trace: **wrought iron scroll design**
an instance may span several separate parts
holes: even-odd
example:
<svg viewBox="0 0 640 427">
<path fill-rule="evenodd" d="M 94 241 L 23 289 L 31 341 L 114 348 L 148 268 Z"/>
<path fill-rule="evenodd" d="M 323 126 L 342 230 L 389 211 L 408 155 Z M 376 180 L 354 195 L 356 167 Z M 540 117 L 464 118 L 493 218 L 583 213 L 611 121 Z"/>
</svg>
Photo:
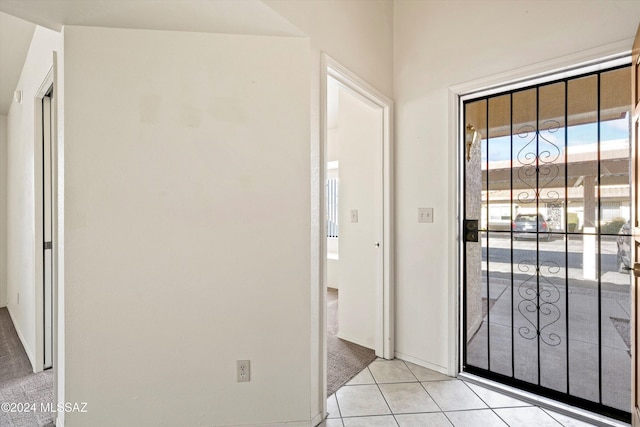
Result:
<svg viewBox="0 0 640 427">
<path fill-rule="evenodd" d="M 553 120 L 549 120 L 541 123 L 538 129 L 531 125 L 522 126 L 516 134 L 521 140 L 522 148 L 518 151 L 517 160 L 520 165 L 517 172 L 518 178 L 526 189 L 518 193 L 518 201 L 523 204 L 540 202 L 548 204 L 557 204 L 560 200 L 560 194 L 551 185 L 560 175 L 560 167 L 556 162 L 562 154 L 560 147 L 554 141 L 553 134 L 560 129 L 560 122 Z M 518 286 L 518 292 L 522 299 L 518 304 L 518 310 L 526 322 L 526 326 L 521 326 L 518 330 L 521 337 L 530 340 L 540 337 L 541 341 L 550 346 L 558 346 L 561 342 L 560 336 L 554 332 L 545 333 L 545 330 L 558 321 L 562 314 L 557 304 L 560 299 L 560 291 L 549 279 L 549 275 L 557 274 L 561 268 L 556 262 L 540 260 L 538 264 L 534 261 L 523 261 L 518 264 L 518 271 L 529 276 Z"/>
<path fill-rule="evenodd" d="M 561 316 L 561 311 L 557 304 L 560 300 L 560 292 L 557 286 L 553 284 L 545 274 L 554 275 L 560 271 L 560 267 L 557 263 L 549 261 L 542 262 L 539 267 L 529 261 L 523 261 L 518 264 L 518 271 L 530 276 L 518 285 L 518 292 L 522 299 L 518 304 L 518 310 L 528 324 L 518 328 L 519 335 L 525 339 L 532 340 L 539 336 L 542 342 L 550 346 L 558 346 L 561 342 L 560 336 L 553 332 L 545 333 L 545 329 L 558 322 Z M 541 278 L 539 287 L 535 280 L 536 276 Z M 538 321 L 538 311 L 540 316 Z"/>
<path fill-rule="evenodd" d="M 560 176 L 560 167 L 555 163 L 559 158 L 562 152 L 559 146 L 553 142 L 552 134 L 558 131 L 561 127 L 559 121 L 549 120 L 540 124 L 539 129 L 531 125 L 522 126 L 516 133 L 517 137 L 523 140 L 523 144 L 517 155 L 517 160 L 520 165 L 517 171 L 518 178 L 524 185 L 526 190 L 519 192 L 517 197 L 520 204 L 533 203 L 538 200 L 544 203 L 553 203 L 560 200 L 560 194 L 555 190 L 549 189 L 550 185 Z"/>
</svg>

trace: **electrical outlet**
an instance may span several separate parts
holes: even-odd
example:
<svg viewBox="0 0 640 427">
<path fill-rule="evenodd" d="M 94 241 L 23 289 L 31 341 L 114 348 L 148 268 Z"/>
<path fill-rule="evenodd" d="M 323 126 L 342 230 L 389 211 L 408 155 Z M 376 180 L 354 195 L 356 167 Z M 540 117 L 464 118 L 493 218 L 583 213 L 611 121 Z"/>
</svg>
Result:
<svg viewBox="0 0 640 427">
<path fill-rule="evenodd" d="M 432 223 L 433 221 L 433 208 L 419 208 L 418 211 L 418 222 L 421 223 Z"/>
<path fill-rule="evenodd" d="M 351 210 L 350 214 L 351 222 L 352 223 L 358 223 L 358 210 Z"/>
<path fill-rule="evenodd" d="M 17 296 L 17 303 L 19 306 L 20 302 L 20 295 L 18 291 Z"/>
<path fill-rule="evenodd" d="M 250 360 L 238 360 L 237 363 L 237 382 L 249 382 L 250 380 Z"/>
</svg>

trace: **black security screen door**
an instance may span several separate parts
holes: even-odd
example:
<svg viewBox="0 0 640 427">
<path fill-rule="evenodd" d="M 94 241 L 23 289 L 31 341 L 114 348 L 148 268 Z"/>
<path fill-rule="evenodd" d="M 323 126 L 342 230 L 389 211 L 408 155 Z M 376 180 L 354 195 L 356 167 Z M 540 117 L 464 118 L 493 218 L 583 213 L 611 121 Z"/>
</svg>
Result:
<svg viewBox="0 0 640 427">
<path fill-rule="evenodd" d="M 629 273 L 630 163 L 630 67 L 624 66 L 463 101 L 463 117 L 466 134 L 464 150 L 464 197 L 463 370 L 623 420 L 630 420 L 630 277 Z"/>
</svg>

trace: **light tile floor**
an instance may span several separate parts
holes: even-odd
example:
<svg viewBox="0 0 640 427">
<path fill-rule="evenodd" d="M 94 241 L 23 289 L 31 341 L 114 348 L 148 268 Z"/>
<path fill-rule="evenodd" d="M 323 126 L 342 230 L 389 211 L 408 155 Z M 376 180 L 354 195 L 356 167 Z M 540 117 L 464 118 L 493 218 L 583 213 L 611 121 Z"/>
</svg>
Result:
<svg viewBox="0 0 640 427">
<path fill-rule="evenodd" d="M 442 426 L 475 427 L 509 426 L 514 427 L 582 427 L 592 425 L 564 415 L 544 409 L 493 391 L 398 359 L 390 361 L 378 359 L 327 399 L 328 418 L 319 426 L 324 427 L 438 427 Z"/>
</svg>

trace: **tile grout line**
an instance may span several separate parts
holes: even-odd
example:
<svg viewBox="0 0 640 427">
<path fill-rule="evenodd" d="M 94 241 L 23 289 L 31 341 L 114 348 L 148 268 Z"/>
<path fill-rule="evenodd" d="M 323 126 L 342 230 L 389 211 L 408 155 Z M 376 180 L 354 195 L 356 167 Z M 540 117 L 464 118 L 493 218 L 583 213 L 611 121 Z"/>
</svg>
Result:
<svg viewBox="0 0 640 427">
<path fill-rule="evenodd" d="M 389 410 L 397 426 L 399 427 L 399 423 L 396 418 L 394 413 L 389 404 L 386 397 L 383 392 L 379 385 L 378 381 L 373 374 L 373 372 L 371 372 L 373 378 L 375 383 Z"/>
<path fill-rule="evenodd" d="M 452 421 L 444 411 L 442 408 L 428 391 L 424 385 L 423 382 L 419 381 L 418 382 L 440 411 L 438 412 L 440 413 L 444 416 L 451 426 L 454 426 L 454 423 Z M 405 364 L 406 366 L 406 361 Z"/>
<path fill-rule="evenodd" d="M 477 393 L 464 381 L 463 381 L 468 388 L 481 400 L 482 400 L 493 413 L 508 426 L 510 426 L 510 424 L 500 416 L 501 415 L 494 410 L 497 409 L 509 409 L 532 408 L 537 408 L 550 417 L 561 426 L 564 427 L 564 425 L 541 407 L 536 405 L 520 406 L 513 406 L 495 407 L 495 408 L 490 405 Z"/>
<path fill-rule="evenodd" d="M 544 408 L 540 408 L 540 409 L 555 421 L 560 425 L 560 426 L 565 427 L 565 424 L 561 422 L 557 419 L 550 413 Z"/>
<path fill-rule="evenodd" d="M 396 359 L 402 362 L 405 368 L 407 368 L 416 381 L 386 382 L 379 382 L 368 365 L 366 368 L 373 381 L 373 384 L 352 384 L 361 386 L 366 385 L 376 385 L 390 412 L 389 414 L 363 415 L 348 417 L 343 417 L 341 408 L 338 399 L 338 392 L 335 393 L 335 400 L 338 410 L 340 424 L 345 427 L 345 418 L 384 417 L 391 415 L 395 422 L 396 426 L 400 426 L 400 422 L 396 419 L 398 415 L 442 414 L 451 425 L 454 425 L 451 419 L 443 409 L 436 401 L 426 388 L 425 384 L 456 380 L 455 378 L 434 380 L 435 381 L 420 381 L 414 371 L 409 366 L 407 362 L 401 359 Z M 396 414 L 392 409 L 389 402 L 382 389 L 382 385 L 407 384 L 414 384 L 417 382 L 438 409 L 438 411 L 429 411 L 409 412 Z M 502 422 L 507 426 L 511 425 L 496 411 L 503 409 L 514 409 L 535 408 L 556 423 L 558 427 L 563 427 L 567 425 L 560 421 L 545 409 L 537 405 L 527 404 L 525 407 L 508 405 L 504 406 L 492 406 L 484 399 L 466 381 L 458 379 L 487 407 L 485 408 L 473 408 L 449 411 L 450 413 L 459 412 L 468 412 L 489 409 Z M 386 362 L 381 359 L 377 359 L 382 362 Z M 347 386 L 345 383 L 341 388 Z M 503 394 L 496 391 L 497 394 Z M 481 385 L 476 386 L 483 388 Z"/>
<path fill-rule="evenodd" d="M 492 411 L 505 425 L 509 426 L 509 424 L 495 411 L 493 407 L 490 405 L 477 393 L 464 381 L 462 381 L 469 390 L 473 393 L 486 405 L 488 409 Z"/>
<path fill-rule="evenodd" d="M 436 406 L 440 409 L 440 408 L 437 404 L 424 388 L 421 383 L 416 374 L 411 369 L 407 364 L 407 362 L 401 359 L 397 359 L 401 361 L 411 374 L 416 380 L 417 384 L 419 384 L 425 392 L 429 396 Z M 397 414 L 394 414 L 392 409 L 392 414 L 394 415 L 394 419 L 398 425 L 399 426 L 400 424 L 395 416 Z M 407 382 L 405 383 L 399 383 L 402 384 L 412 384 L 415 382 Z M 420 412 L 418 413 L 414 413 L 417 414 L 426 413 L 424 412 Z M 383 395 L 384 397 L 384 392 Z"/>
<path fill-rule="evenodd" d="M 380 417 L 387 416 L 391 415 L 393 418 L 397 426 L 400 426 L 393 412 L 390 407 L 390 406 L 375 377 L 369 368 L 370 365 L 366 367 L 369 372 L 374 382 L 373 384 L 352 384 L 350 385 L 346 384 L 342 386 L 358 386 L 375 385 L 379 391 L 389 410 L 390 414 L 366 415 L 347 417 L 343 417 L 340 409 L 339 408 L 340 414 L 340 418 L 342 423 L 344 427 L 344 418 L 351 418 L 374 417 Z M 336 392 L 336 402 L 337 400 L 337 390 Z"/>
<path fill-rule="evenodd" d="M 341 411 L 340 406 L 338 399 L 337 392 L 343 387 L 340 387 L 333 395 L 335 399 L 338 410 L 339 418 L 342 425 L 344 427 L 344 422 Z M 325 418 L 325 421 L 329 419 L 327 418 Z"/>
<path fill-rule="evenodd" d="M 336 403 L 337 403 L 340 416 L 340 420 L 343 427 L 345 427 L 344 420 L 345 416 L 343 418 L 342 411 L 340 408 L 337 396 L 337 392 L 342 388 L 346 386 L 350 386 L 349 387 L 353 386 L 372 385 L 370 384 L 345 384 L 342 386 L 334 393 L 336 398 Z M 375 379 L 373 376 L 373 374 L 369 368 L 370 364 L 364 368 L 369 372 L 369 373 L 374 380 L 374 384 L 375 383 Z M 358 375 L 363 371 L 365 370 L 363 369 Z M 354 379 L 352 377 L 352 379 L 350 381 Z M 347 417 L 345 418 L 349 418 L 351 417 Z"/>
<path fill-rule="evenodd" d="M 402 381 L 383 383 L 379 383 L 382 384 L 413 384 L 417 382 L 420 383 L 436 383 L 440 382 L 455 381 L 459 379 L 453 378 L 449 379 L 434 380 L 422 381 Z M 375 385 L 375 381 L 374 383 L 352 384 L 346 384 L 341 387 L 352 387 L 366 385 Z"/>
</svg>

